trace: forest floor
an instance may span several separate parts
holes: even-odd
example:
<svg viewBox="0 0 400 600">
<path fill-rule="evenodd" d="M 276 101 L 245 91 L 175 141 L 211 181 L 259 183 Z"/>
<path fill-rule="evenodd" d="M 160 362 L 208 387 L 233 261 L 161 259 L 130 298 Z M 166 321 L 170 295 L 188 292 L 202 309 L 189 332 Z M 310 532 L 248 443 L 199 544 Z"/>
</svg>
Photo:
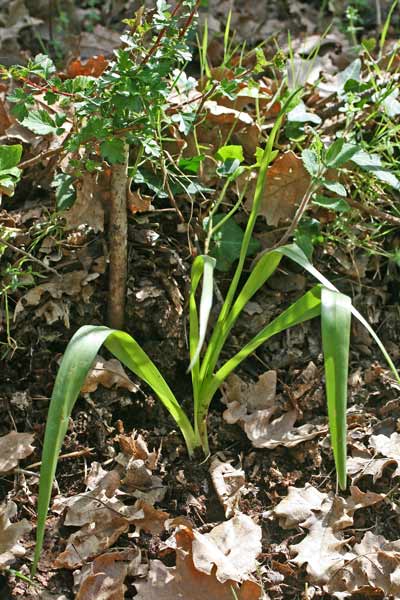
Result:
<svg viewBox="0 0 400 600">
<path fill-rule="evenodd" d="M 181 434 L 148 387 L 102 352 L 73 411 L 57 471 L 44 546 L 36 579 L 29 578 L 34 546 L 40 459 L 48 406 L 60 359 L 70 338 L 81 325 L 105 323 L 107 299 L 107 237 L 97 212 L 91 227 L 66 227 L 55 207 L 52 158 L 44 158 L 26 170 L 14 196 L 2 199 L 0 226 L 16 232 L 2 249 L 1 362 L 0 413 L 0 584 L 0 600 L 23 599 L 63 600 L 184 599 L 256 599 L 400 598 L 400 390 L 372 337 L 355 320 L 352 324 L 348 408 L 349 489 L 337 496 L 335 471 L 328 430 L 320 324 L 316 319 L 276 336 L 257 350 L 226 382 L 212 404 L 209 416 L 210 457 L 189 460 Z M 313 251 L 313 264 L 343 292 L 376 330 L 396 365 L 400 359 L 399 188 L 355 170 L 346 180 L 349 204 L 345 212 L 318 205 L 311 208 L 302 232 Z M 200 217 L 205 208 L 178 197 L 179 214 L 166 198 L 151 198 L 148 188 L 143 195 L 152 205 L 132 208 L 129 217 L 129 252 L 126 330 L 141 344 L 190 414 L 192 399 L 188 368 L 187 309 L 193 248 L 186 222 L 201 231 Z M 317 41 L 321 46 L 317 71 L 301 74 L 307 109 L 320 118 L 325 139 L 350 126 L 382 159 L 393 178 L 400 176 L 398 130 L 399 103 L 394 95 L 389 116 L 372 104 L 354 105 L 354 121 L 345 123 L 344 100 L 333 95 L 340 74 L 356 59 L 349 32 L 338 28 L 339 15 L 321 13 L 312 3 L 276 3 L 263 13 L 268 2 L 236 2 L 230 28 L 251 45 L 278 32 L 282 55 L 292 54 L 297 74 Z M 120 21 L 129 14 L 125 4 L 68 3 L 68 36 L 61 34 L 63 23 L 58 14 L 48 17 L 48 3 L 15 1 L 1 11 L 0 37 L 2 62 L 11 65 L 50 46 L 63 70 L 80 54 L 82 67 L 90 56 L 110 56 L 119 39 Z M 314 284 L 300 269 L 283 260 L 277 272 L 246 307 L 223 353 L 229 356 Z M 0 86 L 1 143 L 23 143 L 25 161 L 56 148 L 56 136 L 40 137 L 12 121 L 5 98 L 9 92 L 6 82 Z M 222 49 L 220 36 L 230 3 L 222 1 L 209 6 L 210 63 L 218 67 Z M 395 42 L 400 22 L 397 8 L 385 42 L 385 55 L 395 56 L 389 65 L 381 56 L 379 81 L 397 81 L 400 55 Z M 281 237 L 276 226 L 259 221 L 254 235 L 263 249 Z M 366 8 L 356 36 L 380 39 L 373 9 Z M 234 133 L 249 154 L 255 151 L 262 133 L 239 127 Z M 232 277 L 233 261 L 216 275 L 216 311 Z M 207 143 L 213 144 L 216 129 L 224 134 L 226 126 L 210 108 Z M 285 151 L 299 154 L 305 137 L 287 141 Z M 371 69 L 364 55 L 359 81 L 367 82 Z M 22 248 L 38 260 L 20 265 Z M 245 107 L 253 128 L 257 123 L 254 108 Z M 235 219 L 242 228 L 248 215 L 241 209 Z M 205 183 L 213 188 L 215 174 L 205 174 Z M 292 32 L 291 49 L 287 44 L 287 29 Z M 336 24 L 321 38 L 332 18 Z M 239 406 L 248 421 L 236 415 Z M 288 181 L 289 193 L 298 184 Z M 326 88 L 318 87 L 325 74 Z"/>
</svg>

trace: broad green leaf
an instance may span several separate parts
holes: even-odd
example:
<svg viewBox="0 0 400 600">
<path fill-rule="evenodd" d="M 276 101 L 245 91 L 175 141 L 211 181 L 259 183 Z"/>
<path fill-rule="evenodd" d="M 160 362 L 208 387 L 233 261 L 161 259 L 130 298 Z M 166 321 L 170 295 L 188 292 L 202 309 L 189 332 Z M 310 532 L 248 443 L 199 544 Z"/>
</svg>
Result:
<svg viewBox="0 0 400 600">
<path fill-rule="evenodd" d="M 202 291 L 200 302 L 199 319 L 199 325 L 197 345 L 192 348 L 191 344 L 191 362 L 189 367 L 189 371 L 193 369 L 194 366 L 198 361 L 202 347 L 204 343 L 206 335 L 208 322 L 212 307 L 213 297 L 213 277 L 216 260 L 210 256 L 202 255 L 203 256 L 198 256 L 194 262 L 193 268 L 196 272 L 200 267 L 203 276 Z M 194 296 L 196 290 L 192 284 L 191 294 Z M 193 270 L 192 273 L 192 279 L 194 279 L 197 286 L 198 277 L 193 277 Z"/>
<path fill-rule="evenodd" d="M 240 145 L 227 145 L 222 147 L 217 151 L 216 156 L 217 159 L 223 162 L 227 161 L 229 159 L 236 160 L 240 163 L 244 161 L 243 147 Z"/>
<path fill-rule="evenodd" d="M 343 490 L 347 485 L 347 475 L 346 471 L 347 451 L 346 437 L 347 427 L 346 415 L 347 403 L 348 370 L 350 335 L 351 309 L 351 301 L 349 297 L 322 287 L 321 294 L 321 321 L 325 371 L 329 424 L 339 487 Z"/>
<path fill-rule="evenodd" d="M 29 110 L 28 114 L 22 121 L 22 125 L 28 128 L 29 130 L 38 135 L 46 135 L 57 132 L 58 128 L 55 122 L 47 111 L 41 109 L 39 110 Z"/>
<path fill-rule="evenodd" d="M 304 149 L 301 154 L 304 167 L 305 167 L 309 174 L 313 177 L 318 177 L 320 170 L 320 166 L 319 159 L 317 154 L 314 150 L 308 149 Z"/>
<path fill-rule="evenodd" d="M 0 172 L 10 169 L 17 166 L 21 160 L 22 152 L 22 144 L 17 144 L 13 145 L 0 145 Z"/>
<path fill-rule="evenodd" d="M 100 146 L 100 149 L 102 157 L 111 164 L 122 163 L 124 162 L 126 153 L 125 150 L 125 142 L 120 138 L 113 137 L 102 142 Z"/>
<path fill-rule="evenodd" d="M 169 387 L 154 364 L 133 338 L 126 333 L 99 326 L 84 326 L 77 331 L 68 345 L 59 368 L 50 403 L 43 447 L 39 489 L 37 534 L 32 573 L 35 573 L 43 545 L 46 518 L 59 454 L 68 426 L 71 413 L 87 374 L 100 348 L 104 344 L 113 355 L 150 386 L 173 417 L 180 428 L 186 441 L 189 452 L 193 451 L 195 443 L 193 428 Z"/>
<path fill-rule="evenodd" d="M 191 173 L 197 174 L 201 163 L 204 159 L 206 155 L 199 155 L 188 158 L 180 158 L 178 165 L 181 170 Z"/>
<path fill-rule="evenodd" d="M 339 168 L 347 162 L 358 152 L 360 148 L 355 144 L 345 143 L 344 138 L 339 138 L 329 147 L 326 153 L 325 159 L 325 163 L 328 168 Z"/>
<path fill-rule="evenodd" d="M 321 184 L 327 189 L 332 192 L 335 193 L 340 196 L 344 197 L 348 196 L 345 188 L 341 183 L 337 181 L 329 180 L 323 179 L 325 180 L 321 180 Z"/>
<path fill-rule="evenodd" d="M 327 209 L 332 211 L 339 212 L 347 212 L 350 210 L 350 206 L 347 201 L 342 198 L 336 198 L 328 197 L 317 195 L 315 199 L 311 202 L 316 205 Z"/>
<path fill-rule="evenodd" d="M 317 125 L 321 124 L 321 119 L 318 115 L 314 113 L 308 112 L 307 108 L 303 101 L 300 101 L 298 105 L 290 111 L 287 115 L 287 119 L 289 122 L 302 123 L 310 122 Z"/>
<path fill-rule="evenodd" d="M 45 79 L 47 79 L 56 72 L 56 68 L 53 62 L 48 55 L 42 54 L 37 54 L 34 58 L 29 64 L 29 69 L 37 75 Z"/>
<path fill-rule="evenodd" d="M 218 228 L 212 237 L 212 248 L 210 253 L 216 260 L 216 269 L 222 271 L 229 271 L 233 263 L 239 258 L 242 246 L 244 235 L 243 231 L 233 218 L 230 218 Z M 247 252 L 247 256 L 253 256 L 260 248 L 260 243 L 252 237 Z M 213 226 L 217 225 L 225 216 L 222 212 L 213 216 Z"/>
</svg>

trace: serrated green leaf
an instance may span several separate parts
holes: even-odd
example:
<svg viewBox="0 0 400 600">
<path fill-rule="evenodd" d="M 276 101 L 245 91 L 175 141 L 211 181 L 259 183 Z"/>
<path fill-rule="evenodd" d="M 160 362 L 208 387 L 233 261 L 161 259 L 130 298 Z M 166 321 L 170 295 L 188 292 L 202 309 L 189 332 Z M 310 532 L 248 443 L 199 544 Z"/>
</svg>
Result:
<svg viewBox="0 0 400 600">
<path fill-rule="evenodd" d="M 104 141 L 100 144 L 100 149 L 102 157 L 111 164 L 123 163 L 125 158 L 125 145 L 123 140 L 119 138 L 114 137 Z"/>
<path fill-rule="evenodd" d="M 317 177 L 320 171 L 320 166 L 319 159 L 317 154 L 314 150 L 308 149 L 304 149 L 301 155 L 304 166 L 308 172 L 312 177 Z"/>
<path fill-rule="evenodd" d="M 363 150 L 360 150 L 352 156 L 351 161 L 364 170 L 371 173 L 381 181 L 389 185 L 395 189 L 400 191 L 400 181 L 395 175 L 383 167 L 381 159 L 378 154 L 370 154 Z"/>
<path fill-rule="evenodd" d="M 28 128 L 29 130 L 38 135 L 47 135 L 52 133 L 56 133 L 57 127 L 55 122 L 46 110 L 30 110 L 27 115 L 22 121 L 22 125 Z"/>
<path fill-rule="evenodd" d="M 323 179 L 320 183 L 328 190 L 342 197 L 346 197 L 347 193 L 345 188 L 340 182 L 336 181 L 327 180 Z"/>
</svg>

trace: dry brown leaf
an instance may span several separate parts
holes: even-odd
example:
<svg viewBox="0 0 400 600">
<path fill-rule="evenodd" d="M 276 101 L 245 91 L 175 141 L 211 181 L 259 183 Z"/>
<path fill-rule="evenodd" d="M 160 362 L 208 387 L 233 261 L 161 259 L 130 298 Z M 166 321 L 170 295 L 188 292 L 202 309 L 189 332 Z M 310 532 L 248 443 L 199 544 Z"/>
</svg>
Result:
<svg viewBox="0 0 400 600">
<path fill-rule="evenodd" d="M 139 190 L 133 191 L 133 192 L 129 190 L 127 197 L 127 205 L 130 212 L 132 214 L 147 212 L 152 209 L 151 203 L 153 197 L 141 194 Z"/>
<path fill-rule="evenodd" d="M 74 229 L 84 224 L 92 228 L 94 232 L 104 231 L 104 224 L 105 214 L 103 205 L 101 199 L 102 190 L 98 184 L 98 178 L 97 173 L 91 173 L 85 172 L 77 188 L 76 199 L 73 205 L 64 215 L 67 229 Z"/>
<path fill-rule="evenodd" d="M 323 494 L 309 485 L 304 488 L 297 489 L 290 487 L 288 495 L 271 513 L 279 517 L 281 526 L 286 527 L 300 526 L 308 531 L 306 537 L 298 544 L 290 546 L 290 551 L 296 554 L 292 561 L 300 566 L 306 563 L 308 572 L 314 582 L 319 583 L 325 583 L 353 557 L 347 548 L 349 540 L 344 537 L 342 531 L 353 524 L 354 513 L 359 509 L 373 505 L 380 502 L 384 499 L 385 495 L 369 492 L 365 493 L 355 486 L 351 487 L 351 496 L 345 499 L 332 494 Z"/>
<path fill-rule="evenodd" d="M 377 435 L 372 435 L 369 440 L 370 445 L 375 452 L 375 456 L 371 456 L 367 450 L 355 451 L 352 457 L 348 461 L 348 471 L 354 483 L 364 476 L 371 475 L 374 482 L 382 476 L 386 467 L 390 465 L 397 465 L 391 476 L 393 477 L 400 476 L 400 434 L 394 431 L 390 437 L 383 434 Z M 375 458 L 378 454 L 382 455 L 385 458 Z"/>
<path fill-rule="evenodd" d="M 128 377 L 120 362 L 116 359 L 111 359 L 107 361 L 98 355 L 95 360 L 95 362 L 88 374 L 81 390 L 81 393 L 90 393 L 96 391 L 99 384 L 108 389 L 114 388 L 112 387 L 126 389 L 132 392 L 136 392 L 138 388 Z"/>
<path fill-rule="evenodd" d="M 97 56 L 93 56 L 89 57 L 86 61 L 82 62 L 81 58 L 78 58 L 70 62 L 67 68 L 67 76 L 70 78 L 74 78 L 78 76 L 86 76 L 99 77 L 104 71 L 108 67 L 109 61 L 102 55 Z"/>
<path fill-rule="evenodd" d="M 127 458 L 126 463 L 132 458 L 136 459 L 140 459 L 144 461 L 147 468 L 151 470 L 155 469 L 157 465 L 159 457 L 159 452 L 154 451 L 150 452 L 146 442 L 141 434 L 137 434 L 134 430 L 130 436 L 123 434 L 120 435 L 118 439 L 119 443 L 124 454 Z"/>
<path fill-rule="evenodd" d="M 238 600 L 259 600 L 261 596 L 261 590 L 258 584 L 250 580 L 246 579 L 240 587 L 237 582 L 230 580 L 221 583 L 215 576 L 215 570 L 209 575 L 198 570 L 194 565 L 192 551 L 194 532 L 186 527 L 180 527 L 175 534 L 176 542 L 176 567 L 166 567 L 161 561 L 155 560 L 150 563 L 150 568 L 146 582 L 134 583 L 138 591 L 137 600 L 180 600 L 205 600 L 232 600 L 235 593 Z"/>
<path fill-rule="evenodd" d="M 233 516 L 234 512 L 238 505 L 240 498 L 242 489 L 245 483 L 245 475 L 243 469 L 235 469 L 229 462 L 221 461 L 216 455 L 212 460 L 209 470 L 215 490 L 220 501 L 225 510 L 225 516 L 228 518 Z"/>
<path fill-rule="evenodd" d="M 293 427 L 299 415 L 296 410 L 292 410 L 273 420 L 272 418 L 279 408 L 275 400 L 276 392 L 276 371 L 269 371 L 258 377 L 258 382 L 246 384 L 237 375 L 231 375 L 221 387 L 223 400 L 227 407 L 223 414 L 223 418 L 229 423 L 239 422 L 254 447 L 272 449 L 280 445 L 287 447 L 293 447 L 300 443 L 313 438 L 327 430 L 326 426 L 307 424 L 297 427 Z"/>
<path fill-rule="evenodd" d="M 77 595 L 75 600 L 124 600 L 126 588 L 124 581 L 127 575 L 135 575 L 139 572 L 141 557 L 140 550 L 136 548 L 130 548 L 125 550 L 117 552 L 110 552 L 97 557 L 91 564 L 84 567 L 79 575 L 80 583 Z"/>
<path fill-rule="evenodd" d="M 301 159 L 296 156 L 292 151 L 288 151 L 277 158 L 268 170 L 264 191 L 261 202 L 259 214 L 265 216 L 268 224 L 276 226 L 281 222 L 291 220 L 296 212 L 296 208 L 304 196 L 310 184 L 310 176 L 306 170 Z M 255 191 L 256 179 L 251 179 L 246 194 L 249 199 L 246 206 L 250 208 Z"/>
<path fill-rule="evenodd" d="M 137 531 L 143 530 L 154 535 L 159 535 L 165 528 L 165 522 L 171 516 L 166 512 L 154 508 L 154 507 L 148 504 L 143 500 L 138 500 L 133 507 L 140 513 L 129 519 L 131 525 L 135 525 Z"/>
<path fill-rule="evenodd" d="M 34 439 L 34 435 L 29 433 L 20 433 L 13 431 L 4 436 L 0 437 L 0 473 L 6 473 L 15 468 L 18 464 L 19 460 L 23 459 L 30 455 L 34 451 L 34 447 L 31 445 Z"/>
<path fill-rule="evenodd" d="M 127 532 L 129 528 L 129 520 L 125 517 L 121 516 L 109 507 L 103 507 L 102 513 L 97 520 L 89 522 L 78 531 L 69 536 L 66 548 L 56 559 L 54 563 L 55 568 L 75 569 L 81 566 L 88 560 L 97 556 L 113 545 L 123 533 Z"/>
<path fill-rule="evenodd" d="M 32 529 L 31 524 L 25 519 L 18 522 L 11 523 L 10 519 L 14 518 L 17 512 L 17 507 L 14 502 L 10 501 L 0 506 L 0 571 L 4 569 L 14 562 L 16 558 L 23 556 L 25 553 L 25 549 L 19 542 L 20 538 Z"/>
<path fill-rule="evenodd" d="M 382 592 L 386 598 L 391 597 L 396 598 L 400 597 L 400 540 L 391 542 L 382 536 L 367 531 L 359 545 L 355 543 L 348 561 L 342 568 L 336 572 L 324 588 L 338 598 L 347 598 L 356 593 L 367 598 L 375 592 Z"/>
</svg>

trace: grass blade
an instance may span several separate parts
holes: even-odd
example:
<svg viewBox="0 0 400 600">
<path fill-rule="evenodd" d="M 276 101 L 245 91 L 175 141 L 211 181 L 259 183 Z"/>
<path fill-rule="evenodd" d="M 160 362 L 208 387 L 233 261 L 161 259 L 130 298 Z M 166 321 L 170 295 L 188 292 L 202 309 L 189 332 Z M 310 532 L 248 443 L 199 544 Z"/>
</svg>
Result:
<svg viewBox="0 0 400 600">
<path fill-rule="evenodd" d="M 196 442 L 192 426 L 169 387 L 154 364 L 133 338 L 126 333 L 99 326 L 86 326 L 79 329 L 68 344 L 57 375 L 50 403 L 43 446 L 38 503 L 38 519 L 35 551 L 32 569 L 32 575 L 36 570 L 44 540 L 45 525 L 58 458 L 67 429 L 71 413 L 87 374 L 100 348 L 103 344 L 123 363 L 151 387 L 176 421 L 185 439 L 189 453 L 193 452 Z"/>
<path fill-rule="evenodd" d="M 341 489 L 346 489 L 347 481 L 346 463 L 347 459 L 347 447 L 346 440 L 347 424 L 346 420 L 349 350 L 350 338 L 351 308 L 351 301 L 348 296 L 323 288 L 321 292 L 321 319 L 327 398 L 329 423 L 332 445 L 336 468 L 338 484 Z"/>
</svg>

